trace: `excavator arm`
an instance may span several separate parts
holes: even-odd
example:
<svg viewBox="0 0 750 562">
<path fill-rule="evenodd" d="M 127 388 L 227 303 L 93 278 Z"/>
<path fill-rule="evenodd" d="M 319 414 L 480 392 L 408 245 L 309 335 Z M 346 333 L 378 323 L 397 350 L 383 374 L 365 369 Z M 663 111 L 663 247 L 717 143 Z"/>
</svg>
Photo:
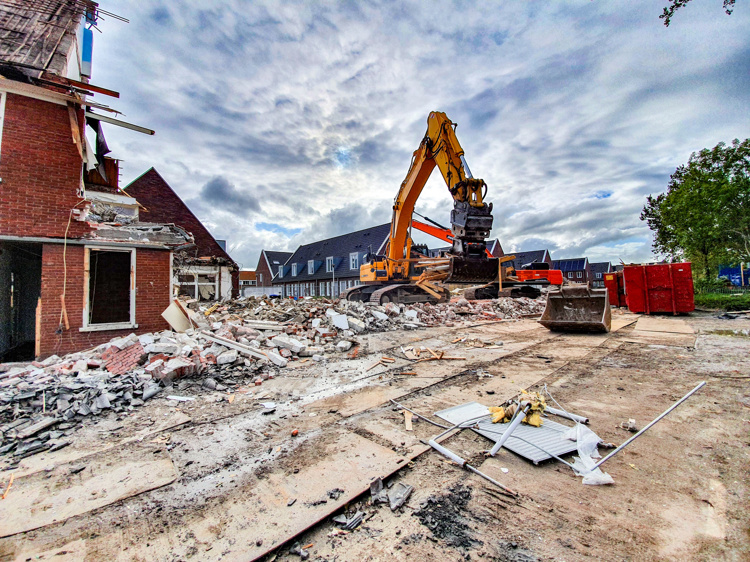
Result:
<svg viewBox="0 0 750 562">
<path fill-rule="evenodd" d="M 410 244 L 409 231 L 415 204 L 434 168 L 438 167 L 453 198 L 454 207 L 451 213 L 451 230 L 453 237 L 453 256 L 478 258 L 484 255 L 486 239 L 492 226 L 492 206 L 483 202 L 487 187 L 483 180 L 472 177 L 461 146 L 455 134 L 455 125 L 443 112 L 433 112 L 428 116 L 426 133 L 414 155 L 410 168 L 394 200 L 391 230 L 386 254 L 389 260 L 407 260 Z"/>
</svg>

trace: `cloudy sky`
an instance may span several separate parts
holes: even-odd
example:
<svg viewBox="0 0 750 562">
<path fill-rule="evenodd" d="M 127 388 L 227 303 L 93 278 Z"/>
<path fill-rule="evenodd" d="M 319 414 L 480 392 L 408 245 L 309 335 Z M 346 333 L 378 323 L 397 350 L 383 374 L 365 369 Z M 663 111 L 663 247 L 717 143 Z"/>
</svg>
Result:
<svg viewBox="0 0 750 562">
<path fill-rule="evenodd" d="M 587 256 L 593 261 L 639 261 L 651 259 L 651 235 L 638 216 L 648 194 L 664 192 L 670 173 L 694 151 L 750 134 L 750 5 L 739 1 L 732 17 L 723 14 L 720 0 L 693 0 L 666 29 L 658 17 L 667 0 L 583 0 L 572 2 L 422 2 L 140 1 L 99 0 L 102 8 L 130 19 L 129 24 L 106 18 L 95 37 L 92 83 L 120 91 L 121 99 L 105 102 L 125 113 L 123 119 L 157 130 L 153 138 L 110 125 L 105 132 L 114 156 L 122 158 L 125 185 L 153 165 L 218 239 L 227 239 L 231 255 L 245 267 L 255 267 L 261 249 L 292 250 L 299 244 L 390 221 L 392 201 L 424 133 L 430 110 L 445 111 L 454 122 L 473 174 L 486 180 L 495 215 L 494 232 L 507 252 L 548 248 L 555 258 Z M 447 225 L 452 204 L 441 175 L 435 171 L 417 204 L 417 211 Z"/>
</svg>

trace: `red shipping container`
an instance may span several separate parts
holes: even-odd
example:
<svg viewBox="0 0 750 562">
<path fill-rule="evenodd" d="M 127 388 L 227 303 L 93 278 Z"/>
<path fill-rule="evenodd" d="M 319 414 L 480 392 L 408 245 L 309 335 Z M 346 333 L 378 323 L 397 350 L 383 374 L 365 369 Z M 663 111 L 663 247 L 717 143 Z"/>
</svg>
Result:
<svg viewBox="0 0 750 562">
<path fill-rule="evenodd" d="M 691 268 L 691 263 L 677 263 L 673 264 L 643 265 L 627 266 L 624 269 L 624 281 L 627 306 L 631 312 L 648 314 L 661 313 L 669 313 L 676 314 L 694 311 L 694 293 Z"/>
<path fill-rule="evenodd" d="M 604 274 L 604 283 L 608 293 L 610 305 L 617 307 L 626 307 L 627 305 L 625 295 L 623 275 L 622 270 L 617 272 L 607 273 Z"/>
</svg>

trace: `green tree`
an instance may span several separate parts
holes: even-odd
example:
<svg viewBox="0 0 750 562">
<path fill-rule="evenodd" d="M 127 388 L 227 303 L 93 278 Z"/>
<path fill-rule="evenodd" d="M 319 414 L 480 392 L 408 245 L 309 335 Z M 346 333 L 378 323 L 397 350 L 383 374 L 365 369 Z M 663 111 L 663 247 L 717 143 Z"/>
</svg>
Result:
<svg viewBox="0 0 750 562">
<path fill-rule="evenodd" d="M 722 142 L 712 149 L 706 149 L 691 155 L 687 165 L 680 165 L 671 176 L 666 193 L 648 197 L 640 217 L 654 232 L 654 252 L 670 259 L 687 259 L 699 264 L 706 279 L 715 277 L 715 270 L 720 263 L 734 263 L 750 261 L 750 138 L 742 142 L 735 138 L 730 147 Z"/>
<path fill-rule="evenodd" d="M 659 17 L 664 20 L 664 25 L 668 27 L 675 12 L 690 2 L 692 0 L 670 0 L 668 6 L 663 9 L 663 13 Z M 733 11 L 735 3 L 735 0 L 723 0 L 723 9 L 727 15 L 731 15 Z"/>
</svg>

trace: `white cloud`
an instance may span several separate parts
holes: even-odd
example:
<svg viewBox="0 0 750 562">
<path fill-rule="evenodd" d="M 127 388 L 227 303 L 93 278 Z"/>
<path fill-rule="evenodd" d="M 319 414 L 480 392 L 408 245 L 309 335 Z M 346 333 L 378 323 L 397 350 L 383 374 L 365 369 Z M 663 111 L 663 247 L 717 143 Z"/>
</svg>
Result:
<svg viewBox="0 0 750 562">
<path fill-rule="evenodd" d="M 422 136 L 429 110 L 443 110 L 459 125 L 457 132 L 474 175 L 486 179 L 495 209 L 494 233 L 507 249 L 547 242 L 558 257 L 589 254 L 589 258 L 618 260 L 618 251 L 635 261 L 650 259 L 650 234 L 638 218 L 646 194 L 664 191 L 669 174 L 695 150 L 748 134 L 750 36 L 746 33 L 750 12 L 739 5 L 730 18 L 712 6 L 690 3 L 667 29 L 658 18 L 660 6 L 643 3 L 526 3 L 480 4 L 375 2 L 329 4 L 225 1 L 207 3 L 108 1 L 104 8 L 130 18 L 131 24 L 103 21 L 95 46 L 93 83 L 122 91 L 122 98 L 110 104 L 126 113 L 126 119 L 156 129 L 154 138 L 110 127 L 106 131 L 115 155 L 123 159 L 126 181 L 154 165 L 218 238 L 227 238 L 233 257 L 251 267 L 262 248 L 291 250 L 298 241 L 388 221 L 393 198 Z M 450 200 L 440 177 L 432 177 L 417 207 L 438 222 L 449 223 Z M 234 209 L 207 198 L 205 188 L 215 177 L 232 186 L 231 197 L 244 204 Z M 256 227 L 257 222 L 279 225 L 277 233 Z M 604 191 L 613 195 L 602 200 L 593 196 Z"/>
</svg>

